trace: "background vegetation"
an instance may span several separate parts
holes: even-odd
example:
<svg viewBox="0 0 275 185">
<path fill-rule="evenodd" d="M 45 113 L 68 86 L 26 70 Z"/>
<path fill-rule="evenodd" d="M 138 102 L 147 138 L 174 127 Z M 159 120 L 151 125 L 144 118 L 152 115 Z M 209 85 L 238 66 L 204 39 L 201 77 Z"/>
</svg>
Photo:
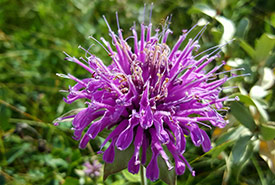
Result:
<svg viewBox="0 0 275 185">
<path fill-rule="evenodd" d="M 113 28 L 116 29 L 115 11 L 119 11 L 120 23 L 126 36 L 130 34 L 130 28 L 134 21 L 139 22 L 143 19 L 143 2 L 120 0 L 42 0 L 0 0 L 0 184 L 62 184 L 66 185 L 75 184 L 138 184 L 139 176 L 133 176 L 126 171 L 110 176 L 104 183 L 102 176 L 96 177 L 85 175 L 83 162 L 95 160 L 94 153 L 102 139 L 97 137 L 86 150 L 78 150 L 78 143 L 71 138 L 70 123 L 64 123 L 58 127 L 52 126 L 52 121 L 57 117 L 73 108 L 83 107 L 82 101 L 68 106 L 61 100 L 64 95 L 58 91 L 66 88 L 74 82 L 57 77 L 55 73 L 71 73 L 79 77 L 84 77 L 88 74 L 77 65 L 64 61 L 63 51 L 78 57 L 86 54 L 77 48 L 79 44 L 87 48 L 94 42 L 87 37 L 91 35 L 98 39 L 102 37 L 108 38 L 108 30 L 102 18 L 103 13 Z M 183 29 L 188 29 L 197 22 L 201 23 L 210 22 L 209 26 L 202 38 L 201 44 L 204 49 L 235 38 L 234 42 L 225 47 L 223 57 L 227 62 L 225 70 L 242 67 L 246 70 L 242 73 L 250 73 L 249 77 L 233 79 L 228 85 L 238 86 L 239 90 L 233 89 L 227 93 L 240 96 L 240 102 L 229 104 L 232 110 L 227 116 L 231 123 L 226 128 L 206 130 L 212 137 L 214 149 L 204 155 L 201 149 L 188 144 L 185 156 L 190 162 L 196 171 L 196 177 L 192 177 L 188 171 L 182 176 L 178 177 L 178 184 L 257 184 L 268 185 L 275 184 L 275 121 L 275 88 L 274 84 L 275 55 L 274 51 L 275 39 L 275 1 L 269 0 L 160 0 L 154 2 L 152 21 L 156 27 L 161 25 L 168 15 L 173 14 L 171 28 L 174 33 L 169 39 L 169 44 L 173 44 Z M 99 56 L 108 64 L 110 59 L 99 46 L 94 46 L 91 51 Z M 165 184 L 158 181 L 150 184 Z M 100 155 L 96 158 L 102 163 Z M 147 5 L 152 2 L 146 1 Z"/>
</svg>

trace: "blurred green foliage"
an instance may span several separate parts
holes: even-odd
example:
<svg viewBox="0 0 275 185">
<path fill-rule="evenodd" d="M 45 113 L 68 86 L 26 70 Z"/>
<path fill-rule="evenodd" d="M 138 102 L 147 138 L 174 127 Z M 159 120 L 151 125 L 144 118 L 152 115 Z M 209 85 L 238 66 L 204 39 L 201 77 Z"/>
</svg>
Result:
<svg viewBox="0 0 275 185">
<path fill-rule="evenodd" d="M 102 37 L 108 38 L 108 30 L 102 18 L 104 14 L 112 27 L 116 28 L 115 12 L 119 11 L 120 25 L 124 30 L 124 36 L 130 35 L 130 29 L 134 22 L 141 22 L 143 18 L 143 2 L 120 0 L 23 0 L 0 0 L 0 166 L 0 184 L 133 184 L 138 184 L 140 176 L 130 174 L 125 170 L 109 177 L 103 183 L 103 177 L 95 178 L 86 176 L 83 172 L 83 163 L 94 156 L 102 139 L 97 137 L 86 150 L 78 150 L 78 143 L 71 138 L 70 123 L 65 122 L 57 128 L 50 123 L 57 117 L 73 108 L 80 108 L 84 105 L 80 102 L 68 106 L 62 100 L 63 94 L 58 91 L 66 88 L 73 82 L 56 77 L 55 73 L 72 73 L 81 78 L 86 76 L 86 72 L 75 64 L 64 61 L 63 51 L 78 57 L 86 54 L 77 48 L 80 43 L 85 49 L 92 45 L 93 41 L 88 39 L 89 34 L 98 39 Z M 275 43 L 275 0 L 185 0 L 154 1 L 154 5 L 152 21 L 156 27 L 160 27 L 167 16 L 173 14 L 171 28 L 174 33 L 169 39 L 168 44 L 173 44 L 183 29 L 188 29 L 196 23 L 209 22 L 209 26 L 202 38 L 202 50 L 234 38 L 234 42 L 225 47 L 223 57 L 227 62 L 225 70 L 242 67 L 250 76 L 229 81 L 228 85 L 238 86 L 240 90 L 229 90 L 228 94 L 241 97 L 239 102 L 229 104 L 232 110 L 227 116 L 230 122 L 226 128 L 209 130 L 208 133 L 212 135 L 214 149 L 203 155 L 202 150 L 188 143 L 185 155 L 196 171 L 196 177 L 192 177 L 188 171 L 177 179 L 178 184 L 257 184 L 268 185 L 275 184 L 275 140 L 275 87 L 274 83 L 275 55 L 274 49 Z M 100 46 L 96 45 L 90 50 L 101 58 L 108 65 L 111 60 Z M 150 184 L 165 184 L 158 181 Z"/>
</svg>

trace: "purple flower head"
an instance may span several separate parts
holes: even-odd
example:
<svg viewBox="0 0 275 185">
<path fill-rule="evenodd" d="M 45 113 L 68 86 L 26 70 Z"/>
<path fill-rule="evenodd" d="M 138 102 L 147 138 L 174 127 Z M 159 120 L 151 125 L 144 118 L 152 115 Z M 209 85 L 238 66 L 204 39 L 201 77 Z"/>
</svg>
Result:
<svg viewBox="0 0 275 185">
<path fill-rule="evenodd" d="M 104 16 L 112 40 L 109 42 L 101 38 L 102 43 L 96 40 L 107 52 L 112 60 L 111 65 L 105 66 L 101 59 L 95 56 L 84 49 L 89 56 L 78 59 L 67 54 L 66 60 L 76 63 L 88 71 L 89 78 L 79 79 L 70 74 L 62 76 L 72 79 L 77 83 L 69 89 L 69 95 L 63 100 L 69 104 L 79 99 L 85 99 L 87 107 L 76 114 L 68 117 L 73 119 L 74 138 L 80 141 L 79 148 L 85 148 L 88 142 L 93 139 L 104 129 L 110 129 L 111 133 L 101 145 L 101 151 L 109 140 L 111 145 L 103 152 L 103 160 L 108 163 L 112 163 L 115 156 L 115 148 L 123 151 L 131 145 L 134 145 L 134 152 L 128 163 L 128 171 L 134 174 L 139 172 L 140 166 L 149 161 L 146 172 L 147 178 L 153 181 L 159 179 L 158 156 L 163 158 L 169 170 L 175 170 L 177 175 L 182 175 L 187 167 L 194 176 L 193 170 L 183 155 L 186 149 L 186 135 L 190 137 L 195 146 L 201 147 L 205 153 L 211 149 L 211 142 L 206 132 L 200 128 L 206 126 L 224 127 L 227 122 L 220 112 L 229 110 L 223 107 L 223 101 L 236 101 L 227 97 L 222 98 L 218 97 L 222 90 L 221 85 L 232 78 L 219 71 L 225 63 L 220 64 L 209 71 L 204 68 L 218 57 L 222 46 L 217 46 L 200 53 L 196 53 L 200 46 L 198 41 L 206 27 L 201 30 L 195 38 L 188 40 L 186 46 L 181 45 L 195 26 L 190 31 L 184 31 L 173 47 L 169 47 L 166 43 L 168 36 L 173 32 L 169 29 L 168 18 L 161 33 L 157 29 L 154 33 L 152 23 L 146 25 L 142 22 L 140 34 L 137 33 L 135 26 L 131 29 L 133 35 L 125 39 L 118 23 L 118 33 L 113 32 Z M 166 152 L 171 153 L 175 163 L 173 166 Z M 152 151 L 152 157 L 148 160 L 146 154 L 147 149 Z M 133 48 L 127 43 L 127 39 L 133 39 Z M 84 128 L 88 128 L 84 134 Z M 59 120 L 67 119 L 63 117 Z"/>
<path fill-rule="evenodd" d="M 100 176 L 101 168 L 102 168 L 102 164 L 97 161 L 98 160 L 93 160 L 92 164 L 88 161 L 87 161 L 83 164 L 84 168 L 84 173 L 88 176 L 92 177 L 96 177 Z"/>
</svg>

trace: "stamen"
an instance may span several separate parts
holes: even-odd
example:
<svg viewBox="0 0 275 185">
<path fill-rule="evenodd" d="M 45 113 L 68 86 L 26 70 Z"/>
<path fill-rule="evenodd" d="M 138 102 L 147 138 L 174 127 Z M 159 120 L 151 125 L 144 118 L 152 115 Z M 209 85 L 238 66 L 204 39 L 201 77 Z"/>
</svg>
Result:
<svg viewBox="0 0 275 185">
<path fill-rule="evenodd" d="M 117 27 L 119 31 L 120 29 L 119 22 L 118 13 L 116 10 L 116 15 Z"/>
<path fill-rule="evenodd" d="M 233 39 L 228 42 L 224 44 L 220 45 L 221 46 L 209 54 L 209 56 L 213 55 L 216 51 L 217 53 L 215 55 L 219 54 L 220 53 L 222 48 L 227 45 L 233 42 L 235 39 Z M 219 52 L 217 52 L 217 51 L 218 51 Z"/>
<path fill-rule="evenodd" d="M 107 53 L 109 56 L 110 52 L 101 44 L 103 43 L 101 43 L 96 39 L 92 36 L 87 37 L 90 38 L 97 42 Z"/>
<path fill-rule="evenodd" d="M 234 41 L 234 39 L 224 44 L 218 45 L 215 46 L 207 49 L 203 51 L 195 56 L 193 57 L 196 58 L 201 55 L 216 48 L 219 48 L 215 50 L 211 53 L 207 55 L 209 55 L 210 56 L 218 50 L 220 50 L 220 49 L 228 44 L 229 44 Z"/>
<path fill-rule="evenodd" d="M 85 87 L 87 87 L 87 84 L 85 83 L 81 80 L 80 80 L 72 75 L 70 74 L 68 74 L 68 77 L 73 80 L 82 85 Z"/>
<path fill-rule="evenodd" d="M 167 29 L 168 30 L 171 23 L 172 18 L 172 14 L 170 14 L 168 22 Z"/>
<path fill-rule="evenodd" d="M 187 36 L 196 26 L 197 28 L 198 24 L 196 24 L 190 29 L 189 30 L 186 34 Z"/>
<path fill-rule="evenodd" d="M 205 24 L 204 26 L 200 31 L 194 38 L 193 40 L 195 41 L 195 40 L 199 40 L 205 31 L 207 26 L 208 26 L 209 23 Z M 197 38 L 198 36 L 198 39 Z"/>
<path fill-rule="evenodd" d="M 64 92 L 68 93 L 70 91 L 66 90 L 59 90 L 59 92 Z"/>
<path fill-rule="evenodd" d="M 165 20 L 165 22 L 163 26 L 162 27 L 162 35 L 161 33 L 162 39 L 164 37 L 165 33 L 165 32 L 169 18 L 169 16 L 167 16 Z"/>
<path fill-rule="evenodd" d="M 170 33 L 174 33 L 169 29 L 168 28 L 164 35 L 162 39 L 162 43 L 166 43 L 168 36 Z"/>
<path fill-rule="evenodd" d="M 228 80 L 230 80 L 234 78 L 241 77 L 250 76 L 251 74 L 250 73 L 246 73 L 246 74 L 237 75 L 235 74 L 231 74 L 234 76 L 229 77 Z"/>
<path fill-rule="evenodd" d="M 212 129 L 212 127 L 202 122 L 197 121 L 196 123 L 198 123 L 211 129 Z"/>
<path fill-rule="evenodd" d="M 67 75 L 59 73 L 56 73 L 57 76 L 64 78 L 70 79 L 71 78 Z"/>
<path fill-rule="evenodd" d="M 227 71 L 225 71 L 213 74 L 214 75 L 218 75 L 226 73 L 230 73 L 236 71 L 242 71 L 246 70 L 243 68 L 237 68 L 239 69 L 234 69 Z"/>
<path fill-rule="evenodd" d="M 94 46 L 94 44 L 91 44 L 87 50 L 80 45 L 77 47 L 83 50 L 84 52 L 85 50 L 85 57 L 88 58 L 87 56 L 87 52 L 89 55 L 92 55 L 89 51 L 92 46 Z"/>
<path fill-rule="evenodd" d="M 64 54 L 67 55 L 67 59 L 66 57 L 65 59 L 71 62 L 77 63 L 79 65 L 89 72 L 92 73 L 94 72 L 91 68 L 87 66 L 74 57 L 72 57 L 65 52 L 63 51 Z"/>
<path fill-rule="evenodd" d="M 67 56 L 67 60 L 70 61 L 71 61 L 72 57 L 64 51 L 62 52 Z"/>
<path fill-rule="evenodd" d="M 112 30 L 105 16 L 103 14 L 103 18 L 109 30 L 109 32 L 112 32 Z"/>
<path fill-rule="evenodd" d="M 152 12 L 153 6 L 153 1 L 151 4 L 150 10 L 149 23 L 150 25 L 151 23 Z"/>
<path fill-rule="evenodd" d="M 145 23 L 145 19 L 146 11 L 146 3 L 144 3 L 144 7 L 143 16 L 143 25 Z"/>
</svg>

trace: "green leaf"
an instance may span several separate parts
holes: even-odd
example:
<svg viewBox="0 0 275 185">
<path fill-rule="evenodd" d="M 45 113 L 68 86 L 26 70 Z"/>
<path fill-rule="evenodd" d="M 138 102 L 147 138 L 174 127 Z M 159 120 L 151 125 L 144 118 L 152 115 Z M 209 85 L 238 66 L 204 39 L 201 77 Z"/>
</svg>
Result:
<svg viewBox="0 0 275 185">
<path fill-rule="evenodd" d="M 221 23 L 224 29 L 222 37 L 220 42 L 221 44 L 225 43 L 229 41 L 231 41 L 231 40 L 233 37 L 235 33 L 235 26 L 233 22 L 229 19 L 226 18 L 222 16 L 216 16 L 215 19 Z"/>
<path fill-rule="evenodd" d="M 174 167 L 172 170 L 168 170 L 167 166 L 165 162 L 161 156 L 158 156 L 158 165 L 160 172 L 160 176 L 159 178 L 163 181 L 169 185 L 175 185 L 176 183 L 176 176 L 177 178 Z"/>
<path fill-rule="evenodd" d="M 26 153 L 27 150 L 29 150 L 31 145 L 29 144 L 31 143 L 23 143 L 20 147 L 16 147 L 19 149 L 14 153 L 7 159 L 7 163 L 9 164 L 11 163 L 16 159 L 22 156 Z M 16 149 L 15 147 L 14 149 Z"/>
<path fill-rule="evenodd" d="M 233 164 L 237 164 L 241 162 L 245 155 L 248 144 L 251 138 L 251 136 L 250 135 L 247 135 L 240 137 L 236 142 L 232 150 Z"/>
<path fill-rule="evenodd" d="M 122 173 L 123 175 L 128 181 L 133 182 L 140 182 L 141 180 L 140 175 L 138 174 L 133 174 L 129 172 L 127 171 L 129 170 L 123 170 Z"/>
<path fill-rule="evenodd" d="M 259 94 L 264 94 L 264 93 L 260 91 L 261 92 L 257 91 L 252 93 L 252 89 L 250 92 L 251 97 L 249 95 L 244 95 L 240 93 L 236 93 L 230 96 L 230 98 L 234 98 L 234 97 L 238 96 L 240 100 L 240 102 L 244 103 L 247 106 L 252 106 L 256 107 L 263 119 L 266 121 L 270 118 L 269 117 L 264 107 L 260 101 L 260 99 L 250 98 L 252 97 L 256 95 L 259 96 Z"/>
<path fill-rule="evenodd" d="M 133 154 L 134 150 L 134 149 L 133 145 L 130 145 L 127 149 L 122 151 L 115 148 L 115 157 L 113 163 L 105 163 L 104 166 L 104 172 L 103 179 L 106 180 L 106 178 L 110 175 L 114 174 L 123 170 L 127 168 L 129 160 L 130 160 Z"/>
<path fill-rule="evenodd" d="M 0 119 L 1 121 L 0 125 L 1 129 L 6 130 L 10 129 L 11 127 L 12 129 L 12 125 L 9 123 L 9 119 L 11 115 L 11 110 L 10 112 L 9 108 L 4 105 L 0 104 Z"/>
<path fill-rule="evenodd" d="M 5 177 L 1 175 L 0 176 L 0 184 L 3 185 L 5 184 Z"/>
<path fill-rule="evenodd" d="M 205 153 L 204 154 L 197 157 L 189 163 L 191 164 L 199 160 L 205 156 L 208 155 L 212 155 L 212 158 L 216 158 L 225 148 L 233 144 L 233 141 L 228 141 L 226 142 L 221 144 L 213 148 L 209 151 Z"/>
<path fill-rule="evenodd" d="M 275 141 L 273 140 L 269 141 L 260 141 L 259 153 L 262 159 L 266 162 L 273 173 L 275 174 L 275 151 L 274 153 L 275 149 Z"/>
<path fill-rule="evenodd" d="M 188 12 L 189 14 L 194 13 L 200 13 L 200 12 L 205 14 L 211 17 L 214 17 L 216 14 L 216 10 L 213 9 L 208 6 L 209 5 L 199 3 L 197 4 L 195 4 L 191 9 L 190 8 Z"/>
<path fill-rule="evenodd" d="M 251 97 L 255 99 L 255 98 L 257 99 L 261 99 L 265 97 L 268 93 L 264 88 L 258 85 L 254 85 L 251 89 L 249 93 Z"/>
<path fill-rule="evenodd" d="M 215 10 L 207 5 L 205 4 L 197 3 L 199 4 L 196 4 L 189 10 L 188 14 L 199 12 L 203 13 L 211 17 L 212 18 L 216 19 L 217 21 L 221 23 L 224 29 L 222 37 L 220 41 L 220 43 L 225 43 L 231 40 L 235 32 L 235 26 L 233 22 L 225 17 L 218 15 L 217 14 L 216 10 Z"/>
<path fill-rule="evenodd" d="M 267 121 L 269 120 L 269 116 L 267 112 L 268 111 L 266 111 L 264 106 L 265 106 L 264 102 L 260 100 L 264 100 L 262 99 L 257 99 L 253 98 L 253 100 L 257 108 L 257 109 L 259 112 L 261 116 L 264 120 L 262 121 Z"/>
<path fill-rule="evenodd" d="M 244 38 L 244 37 L 248 30 L 249 24 L 249 19 L 245 17 L 246 18 L 242 18 L 237 27 L 236 31 L 235 36 L 240 38 Z"/>
<path fill-rule="evenodd" d="M 248 43 L 241 39 L 238 41 L 240 41 L 240 45 L 247 53 L 251 58 L 254 58 L 255 54 L 255 52 L 254 48 L 249 45 Z"/>
<path fill-rule="evenodd" d="M 231 173 L 231 179 L 236 179 L 239 183 L 239 178 L 241 173 L 243 169 L 247 164 L 247 161 L 252 157 L 253 151 L 253 146 L 251 141 L 248 141 L 243 147 L 241 146 L 236 146 L 241 144 L 245 142 L 243 142 L 238 140 L 237 142 L 233 149 L 235 148 L 235 146 L 240 149 L 239 150 L 242 154 L 242 156 L 240 155 L 241 156 L 240 161 L 236 161 L 234 162 L 233 150 L 232 151 L 230 157 L 230 163 L 232 175 Z M 244 151 L 241 151 L 240 147 L 241 148 L 243 148 Z M 250 138 L 253 136 L 247 136 L 250 137 Z M 244 138 L 244 140 L 248 140 L 246 139 Z M 238 155 L 238 152 L 237 154 L 234 155 Z M 245 137 L 247 137 L 246 136 L 242 136 Z"/>
<path fill-rule="evenodd" d="M 222 36 L 222 32 L 214 27 L 214 28 L 211 29 L 211 32 L 213 36 L 213 40 L 217 43 L 219 42 Z"/>
<path fill-rule="evenodd" d="M 61 158 L 53 158 L 53 156 L 49 154 L 47 155 L 43 155 L 45 164 L 53 168 L 64 167 L 62 168 L 67 169 L 69 165 L 68 161 L 65 160 Z"/>
<path fill-rule="evenodd" d="M 253 101 L 248 95 L 244 95 L 240 93 L 235 93 L 230 96 L 228 97 L 233 98 L 237 96 L 238 96 L 240 100 L 240 102 L 244 103 L 246 106 L 251 106 L 249 105 L 254 106 L 256 107 L 255 103 Z"/>
<path fill-rule="evenodd" d="M 254 131 L 256 129 L 256 125 L 254 121 L 252 116 L 249 111 L 245 106 L 238 102 L 232 102 L 231 105 L 231 112 L 238 121 L 246 127 L 252 131 Z"/>
<path fill-rule="evenodd" d="M 264 140 L 273 140 L 275 137 L 275 122 L 268 122 L 266 123 L 261 125 L 260 128 L 260 133 Z"/>
<path fill-rule="evenodd" d="M 220 153 L 226 149 L 226 148 L 234 143 L 234 141 L 228 141 L 224 143 L 215 147 L 211 150 L 209 152 L 211 151 L 212 157 L 213 158 L 217 158 Z"/>
<path fill-rule="evenodd" d="M 79 183 L 78 179 L 71 177 L 66 177 L 65 181 L 63 185 L 74 185 L 79 184 Z"/>
<path fill-rule="evenodd" d="M 242 133 L 245 129 L 245 127 L 241 126 L 239 126 L 239 127 L 231 129 L 230 131 L 222 135 L 216 142 L 217 145 L 220 145 L 224 143 L 229 141 L 233 141 L 235 140 L 239 137 L 240 133 Z"/>
<path fill-rule="evenodd" d="M 254 57 L 255 61 L 260 62 L 266 60 L 268 56 L 269 56 L 271 51 L 275 45 L 275 36 L 265 33 L 257 40 L 256 41 L 255 49 L 255 53 Z"/>
</svg>

